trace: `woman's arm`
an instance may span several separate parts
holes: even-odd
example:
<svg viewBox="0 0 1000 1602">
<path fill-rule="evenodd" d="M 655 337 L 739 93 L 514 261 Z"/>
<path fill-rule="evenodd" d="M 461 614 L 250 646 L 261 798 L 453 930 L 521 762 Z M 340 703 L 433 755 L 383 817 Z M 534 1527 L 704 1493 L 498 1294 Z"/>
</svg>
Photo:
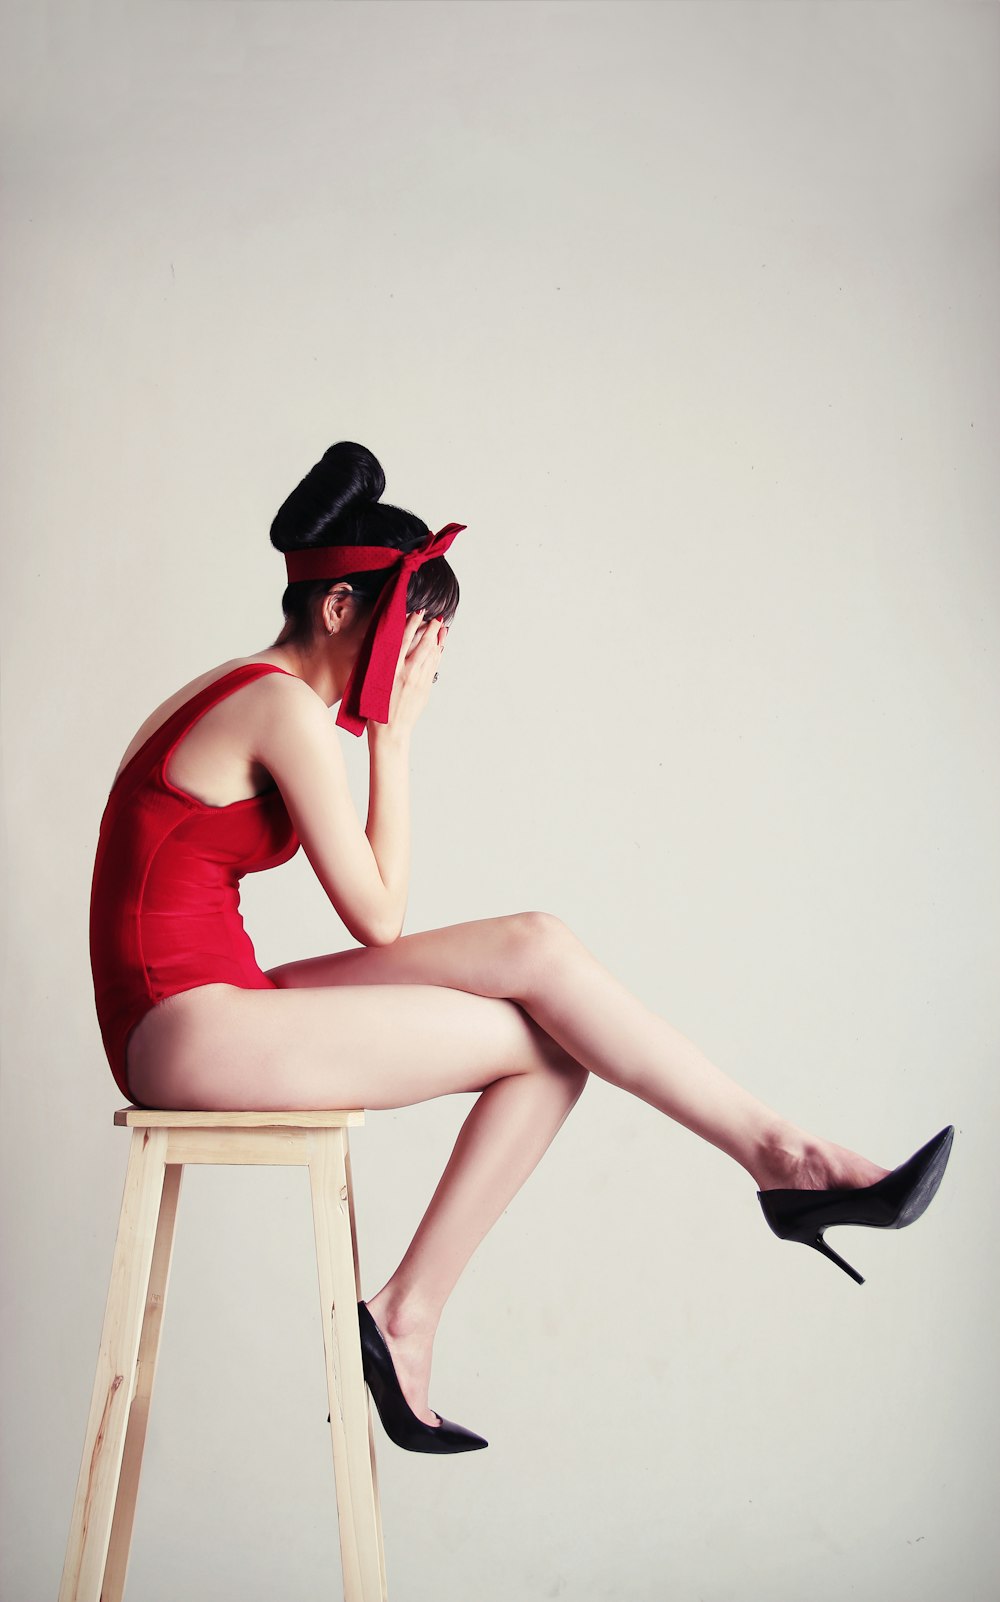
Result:
<svg viewBox="0 0 1000 1602">
<path fill-rule="evenodd" d="M 410 805 L 409 782 L 410 736 L 416 720 L 425 705 L 447 632 L 443 625 L 425 625 L 421 614 L 409 615 L 392 690 L 387 724 L 367 721 L 370 762 L 368 821 L 363 829 L 349 786 L 346 764 L 328 709 L 310 686 L 289 675 L 268 675 L 254 687 L 259 719 L 255 732 L 254 753 L 275 779 L 304 850 L 327 895 L 351 936 L 364 945 L 390 944 L 400 936 L 405 913 L 410 869 Z"/>
<path fill-rule="evenodd" d="M 369 749 L 369 804 L 365 831 L 387 893 L 388 902 L 396 916 L 387 915 L 390 929 L 389 940 L 397 939 L 402 932 L 409 887 L 411 840 L 409 771 L 410 753 L 410 729 L 369 722 L 366 727 Z"/>
<path fill-rule="evenodd" d="M 399 840 L 398 818 L 387 792 L 399 790 L 398 767 L 407 765 L 399 750 L 400 737 L 379 761 L 380 820 L 370 840 L 363 827 L 349 786 L 346 764 L 328 708 L 309 686 L 291 677 L 274 674 L 257 684 L 260 719 L 254 744 L 255 754 L 275 779 L 305 853 L 333 907 L 352 937 L 364 945 L 390 944 L 397 937 L 401 920 L 399 877 L 385 883 L 374 848 L 387 835 Z M 398 856 L 389 847 L 393 873 L 399 874 Z"/>
<path fill-rule="evenodd" d="M 367 720 L 370 769 L 369 804 L 366 833 L 394 914 L 386 944 L 398 938 L 402 931 L 409 888 L 411 838 L 409 774 L 410 738 L 415 721 L 423 710 L 448 632 L 445 625 L 425 620 L 423 612 L 408 615 L 390 698 L 387 724 Z"/>
</svg>

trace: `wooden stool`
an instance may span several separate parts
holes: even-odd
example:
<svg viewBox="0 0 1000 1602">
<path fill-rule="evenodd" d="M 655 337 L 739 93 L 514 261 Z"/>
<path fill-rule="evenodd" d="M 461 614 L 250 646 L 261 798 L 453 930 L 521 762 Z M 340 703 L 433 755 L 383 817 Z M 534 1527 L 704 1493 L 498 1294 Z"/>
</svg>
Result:
<svg viewBox="0 0 1000 1602">
<path fill-rule="evenodd" d="M 58 1602 L 120 1602 L 124 1591 L 140 1472 L 167 1288 L 182 1168 L 185 1163 L 305 1165 L 309 1171 L 323 1328 L 345 1602 L 385 1602 L 387 1594 L 371 1409 L 363 1374 L 357 1307 L 361 1295 L 347 1126 L 364 1124 L 363 1110 L 256 1112 L 194 1112 L 150 1110 L 129 1106 L 115 1112 L 114 1124 L 131 1127 L 132 1135 L 96 1375 Z"/>
</svg>

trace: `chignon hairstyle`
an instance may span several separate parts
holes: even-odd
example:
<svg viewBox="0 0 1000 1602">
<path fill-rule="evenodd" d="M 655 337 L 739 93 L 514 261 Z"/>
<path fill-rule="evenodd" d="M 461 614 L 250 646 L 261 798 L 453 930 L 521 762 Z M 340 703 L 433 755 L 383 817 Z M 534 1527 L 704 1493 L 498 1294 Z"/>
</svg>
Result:
<svg viewBox="0 0 1000 1602">
<path fill-rule="evenodd" d="M 341 441 L 331 445 L 281 505 L 270 527 L 271 544 L 281 553 L 323 545 L 384 546 L 407 552 L 424 543 L 430 531 L 426 523 L 409 511 L 380 501 L 386 483 L 381 465 L 371 451 L 355 442 Z M 457 609 L 460 593 L 457 579 L 444 555 L 427 561 L 409 576 L 406 601 L 406 613 L 424 609 L 430 617 L 441 615 L 449 622 Z M 334 576 L 288 583 L 281 602 L 286 621 L 286 638 L 296 644 L 310 639 L 316 605 L 338 579 Z M 392 570 L 378 569 L 344 574 L 344 578 L 365 607 L 372 607 Z"/>
</svg>

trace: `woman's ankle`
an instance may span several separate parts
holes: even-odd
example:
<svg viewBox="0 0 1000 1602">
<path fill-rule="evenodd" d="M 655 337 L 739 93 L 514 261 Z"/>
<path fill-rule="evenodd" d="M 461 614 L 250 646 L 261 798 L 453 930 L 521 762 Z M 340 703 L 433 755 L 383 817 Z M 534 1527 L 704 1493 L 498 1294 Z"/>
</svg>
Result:
<svg viewBox="0 0 1000 1602">
<path fill-rule="evenodd" d="M 395 1290 L 391 1281 L 366 1303 L 373 1318 L 383 1333 L 397 1339 L 421 1338 L 431 1340 L 436 1332 L 441 1310 L 415 1294 Z"/>
<path fill-rule="evenodd" d="M 820 1157 L 821 1145 L 804 1130 L 784 1120 L 780 1120 L 766 1127 L 760 1134 L 754 1144 L 750 1159 L 745 1165 L 760 1189 L 779 1188 L 795 1188 L 802 1175 L 813 1167 Z"/>
<path fill-rule="evenodd" d="M 849 1188 L 868 1186 L 887 1175 L 889 1170 L 851 1149 L 813 1135 L 791 1124 L 778 1124 L 765 1133 L 761 1140 L 751 1171 L 761 1190 L 784 1188 L 794 1189 Z"/>
</svg>

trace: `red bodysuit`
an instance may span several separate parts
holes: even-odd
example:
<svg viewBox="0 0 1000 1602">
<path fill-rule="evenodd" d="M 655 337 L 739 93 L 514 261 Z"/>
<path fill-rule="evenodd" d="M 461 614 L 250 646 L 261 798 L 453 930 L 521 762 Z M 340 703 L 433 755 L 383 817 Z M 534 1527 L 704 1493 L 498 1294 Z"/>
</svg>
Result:
<svg viewBox="0 0 1000 1602">
<path fill-rule="evenodd" d="M 248 663 L 227 671 L 176 709 L 133 755 L 112 786 L 101 821 L 91 892 L 90 947 L 97 1015 L 111 1071 L 121 1092 L 133 1102 L 127 1079 L 126 1048 L 130 1031 L 157 1002 L 176 993 L 219 981 L 246 989 L 277 988 L 259 967 L 239 910 L 239 880 L 244 874 L 277 866 L 293 857 L 300 844 L 278 788 L 220 807 L 206 804 L 168 782 L 164 772 L 174 748 L 199 717 L 231 693 L 265 673 L 287 671 L 272 664 Z"/>
</svg>

